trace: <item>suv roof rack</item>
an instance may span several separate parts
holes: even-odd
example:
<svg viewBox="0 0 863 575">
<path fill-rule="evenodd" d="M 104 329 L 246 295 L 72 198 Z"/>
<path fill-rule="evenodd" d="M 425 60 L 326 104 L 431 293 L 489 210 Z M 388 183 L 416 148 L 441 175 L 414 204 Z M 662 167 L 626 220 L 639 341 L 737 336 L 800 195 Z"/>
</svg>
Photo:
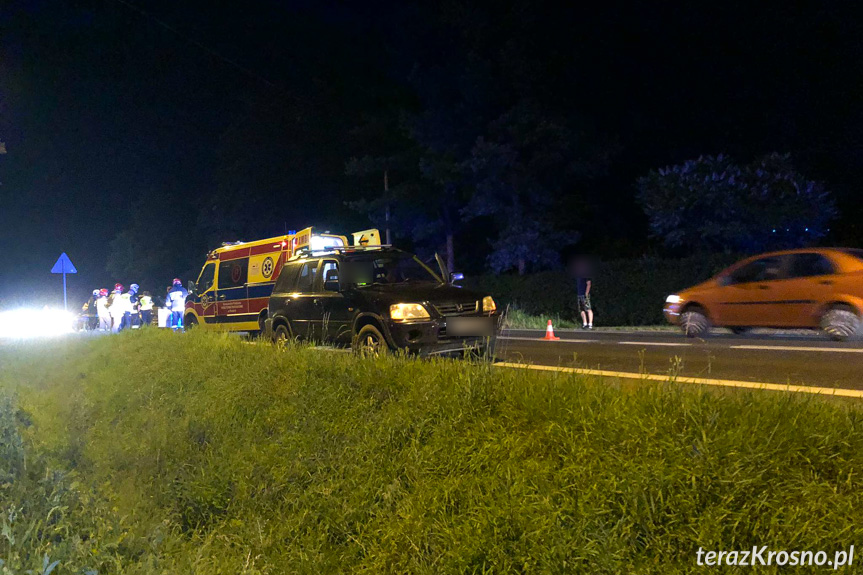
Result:
<svg viewBox="0 0 863 575">
<path fill-rule="evenodd" d="M 323 249 L 316 250 L 312 250 L 308 248 L 299 248 L 288 261 L 305 257 L 313 257 L 335 253 L 358 252 L 364 252 L 377 251 L 386 248 L 393 248 L 392 244 L 381 244 L 370 246 L 329 246 Z"/>
</svg>

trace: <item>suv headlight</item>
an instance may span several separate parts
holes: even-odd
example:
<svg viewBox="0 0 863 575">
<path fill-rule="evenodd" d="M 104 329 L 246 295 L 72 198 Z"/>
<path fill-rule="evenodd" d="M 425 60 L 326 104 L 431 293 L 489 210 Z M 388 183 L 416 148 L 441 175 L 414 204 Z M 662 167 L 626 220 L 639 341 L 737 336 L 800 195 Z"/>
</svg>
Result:
<svg viewBox="0 0 863 575">
<path fill-rule="evenodd" d="M 678 303 L 682 300 L 681 299 L 679 295 L 668 295 L 666 299 L 666 303 L 674 304 Z"/>
<path fill-rule="evenodd" d="M 399 321 L 404 321 L 428 319 L 430 318 L 429 314 L 425 308 L 420 304 L 414 303 L 399 303 L 390 306 L 390 315 L 392 320 Z"/>
<path fill-rule="evenodd" d="M 496 311 L 496 304 L 491 296 L 485 296 L 482 301 L 482 309 L 483 313 L 492 313 Z"/>
</svg>

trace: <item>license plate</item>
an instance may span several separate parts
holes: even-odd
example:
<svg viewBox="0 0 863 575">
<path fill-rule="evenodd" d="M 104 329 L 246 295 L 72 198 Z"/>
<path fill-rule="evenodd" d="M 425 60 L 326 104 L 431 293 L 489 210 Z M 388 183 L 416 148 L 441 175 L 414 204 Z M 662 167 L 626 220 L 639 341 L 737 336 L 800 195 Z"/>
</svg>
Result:
<svg viewBox="0 0 863 575">
<path fill-rule="evenodd" d="M 489 317 L 447 317 L 446 322 L 447 336 L 492 336 L 494 333 L 494 326 L 493 319 Z"/>
</svg>

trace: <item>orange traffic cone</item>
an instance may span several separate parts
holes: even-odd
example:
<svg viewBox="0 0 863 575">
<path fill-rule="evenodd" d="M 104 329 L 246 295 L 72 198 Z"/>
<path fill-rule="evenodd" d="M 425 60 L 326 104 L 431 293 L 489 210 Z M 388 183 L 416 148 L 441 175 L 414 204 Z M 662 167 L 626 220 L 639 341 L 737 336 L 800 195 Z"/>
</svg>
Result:
<svg viewBox="0 0 863 575">
<path fill-rule="evenodd" d="M 559 340 L 560 338 L 555 336 L 553 330 L 552 324 L 552 320 L 550 319 L 548 320 L 547 329 L 545 335 L 542 339 L 548 341 Z"/>
</svg>

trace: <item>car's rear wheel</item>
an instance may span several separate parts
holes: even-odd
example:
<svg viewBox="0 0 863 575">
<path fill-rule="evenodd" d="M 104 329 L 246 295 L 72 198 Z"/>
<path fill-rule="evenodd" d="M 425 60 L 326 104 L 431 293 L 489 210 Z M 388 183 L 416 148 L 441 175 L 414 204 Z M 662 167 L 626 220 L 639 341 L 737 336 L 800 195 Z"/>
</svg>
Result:
<svg viewBox="0 0 863 575">
<path fill-rule="evenodd" d="M 184 324 L 183 326 L 185 330 L 190 330 L 198 326 L 198 322 L 194 315 L 188 314 L 184 319 Z"/>
<path fill-rule="evenodd" d="M 853 309 L 847 306 L 839 305 L 831 308 L 822 316 L 821 323 L 821 327 L 825 334 L 833 340 L 842 341 L 856 334 L 860 326 L 860 319 Z"/>
<path fill-rule="evenodd" d="M 683 332 L 687 337 L 699 337 L 707 334 L 710 328 L 710 322 L 703 309 L 696 307 L 689 307 L 681 315 L 680 325 Z"/>
<path fill-rule="evenodd" d="M 370 324 L 362 327 L 354 338 L 352 348 L 357 355 L 372 357 L 378 357 L 387 354 L 390 350 L 383 334 L 376 326 Z"/>
</svg>

